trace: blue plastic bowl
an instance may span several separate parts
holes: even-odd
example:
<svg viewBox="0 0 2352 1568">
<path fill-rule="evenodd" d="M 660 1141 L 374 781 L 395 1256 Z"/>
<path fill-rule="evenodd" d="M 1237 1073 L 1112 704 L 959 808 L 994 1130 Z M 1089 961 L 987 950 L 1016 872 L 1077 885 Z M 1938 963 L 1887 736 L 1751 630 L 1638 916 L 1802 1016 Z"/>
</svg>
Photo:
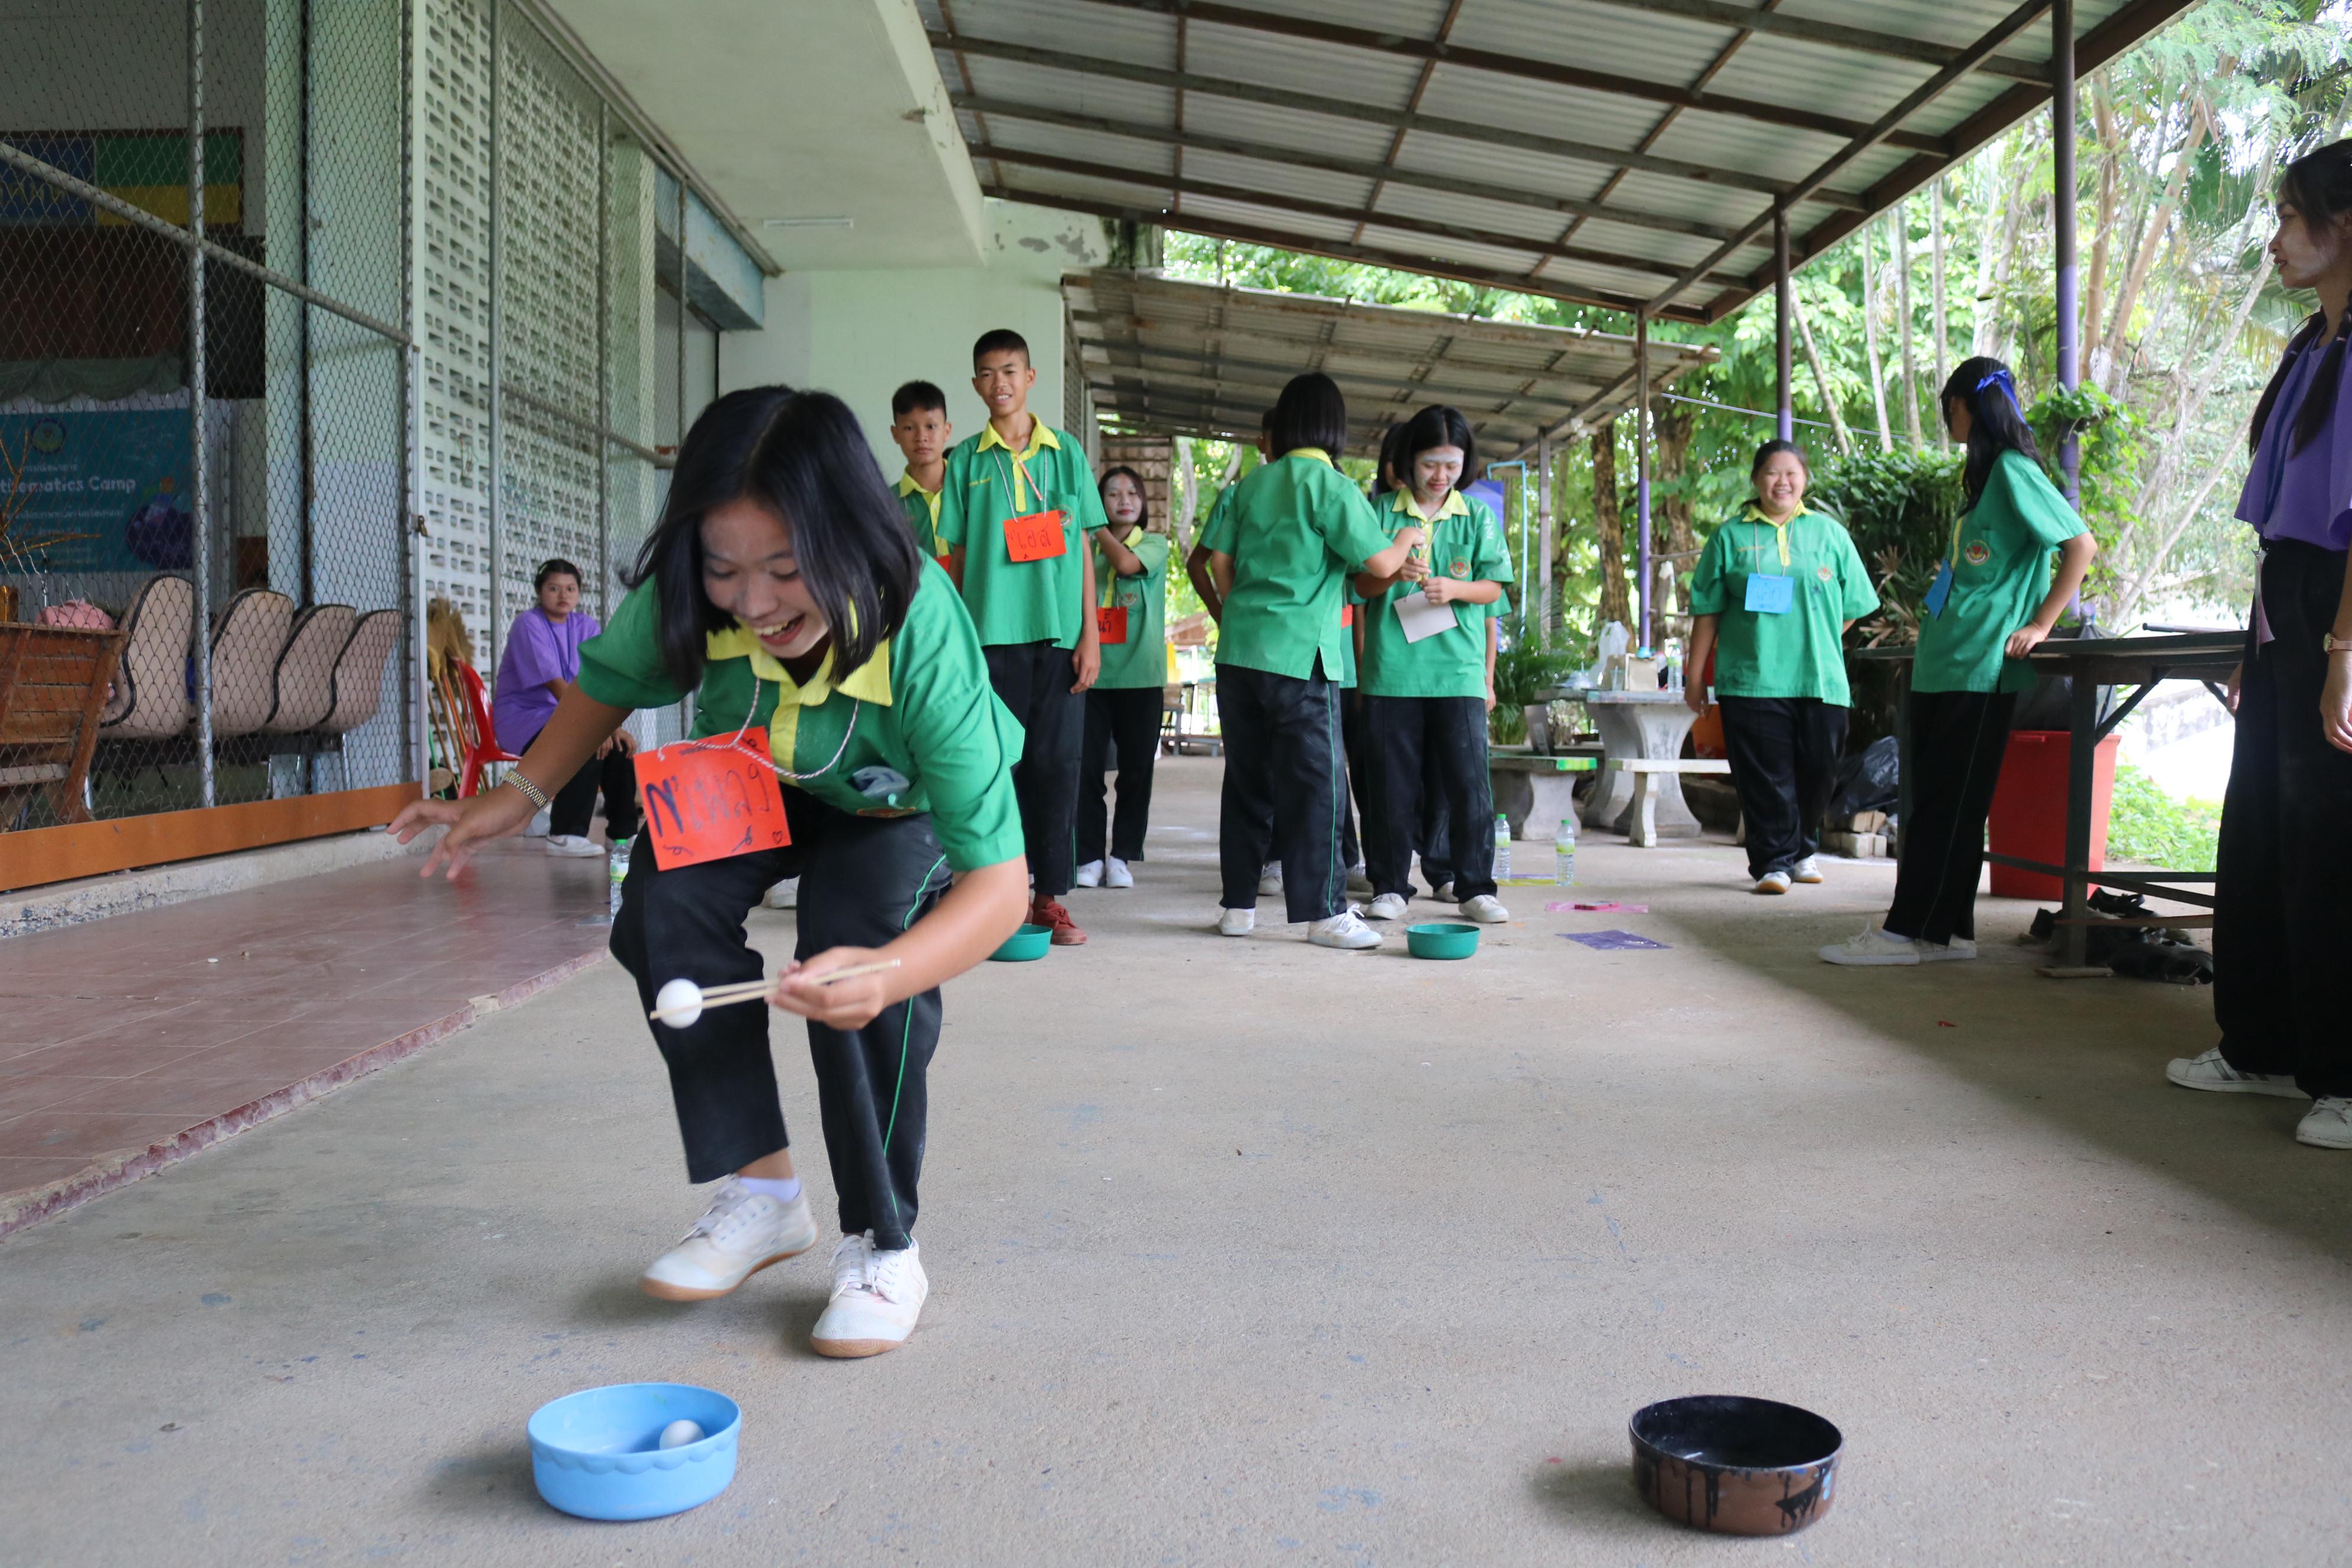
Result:
<svg viewBox="0 0 2352 1568">
<path fill-rule="evenodd" d="M 1024 923 L 991 954 L 992 961 L 1024 962 L 1043 959 L 1050 947 L 1053 928 L 1045 925 Z"/>
<path fill-rule="evenodd" d="M 719 1496 L 735 1476 L 741 1412 L 734 1401 L 712 1390 L 677 1384 L 631 1384 L 587 1389 L 552 1401 L 534 1413 L 527 1425 L 535 1481 L 541 1497 L 554 1508 L 581 1518 L 623 1521 L 655 1518 L 684 1511 Z M 695 1421 L 707 1435 L 696 1442 L 665 1451 L 658 1447 L 660 1432 L 678 1418 Z"/>
<path fill-rule="evenodd" d="M 1478 948 L 1479 928 L 1473 924 L 1447 922 L 1430 922 L 1409 925 L 1406 931 L 1409 952 L 1414 957 L 1431 960 L 1458 960 L 1469 958 Z"/>
</svg>

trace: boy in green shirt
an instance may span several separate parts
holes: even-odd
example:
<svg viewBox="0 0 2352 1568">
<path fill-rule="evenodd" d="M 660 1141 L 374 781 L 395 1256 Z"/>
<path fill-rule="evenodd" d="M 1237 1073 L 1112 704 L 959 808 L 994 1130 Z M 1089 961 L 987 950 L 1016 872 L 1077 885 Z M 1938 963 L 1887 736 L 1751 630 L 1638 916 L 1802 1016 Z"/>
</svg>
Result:
<svg viewBox="0 0 2352 1568">
<path fill-rule="evenodd" d="M 1095 609 L 1098 587 L 1093 537 L 1106 522 L 1088 461 L 1078 437 L 1050 427 L 1026 406 L 1036 376 L 1024 339 L 1008 329 L 984 333 L 973 346 L 974 388 L 989 410 L 989 424 L 950 453 L 940 493 L 940 536 L 983 647 L 994 689 L 1025 731 L 1024 748 L 1013 773 L 1034 882 L 1031 923 L 1049 926 L 1055 945 L 1076 945 L 1087 940 L 1058 900 L 1074 883 L 1076 813 L 1085 693 L 1098 679 L 1100 656 Z"/>
<path fill-rule="evenodd" d="M 933 383 L 914 379 L 901 385 L 893 395 L 890 433 L 905 458 L 905 470 L 895 488 L 919 544 L 928 557 L 944 560 L 949 552 L 940 540 L 939 529 L 947 453 L 952 436 L 944 393 Z"/>
<path fill-rule="evenodd" d="M 1076 887 L 1132 888 L 1131 862 L 1142 860 L 1167 678 L 1164 605 L 1171 543 L 1166 535 L 1151 531 L 1141 475 L 1123 464 L 1104 474 L 1099 491 L 1109 523 L 1097 540 L 1113 574 L 1101 612 L 1102 659 L 1099 679 L 1087 693 L 1079 789 Z M 1117 818 L 1107 816 L 1105 774 L 1115 762 L 1118 774 Z"/>
</svg>

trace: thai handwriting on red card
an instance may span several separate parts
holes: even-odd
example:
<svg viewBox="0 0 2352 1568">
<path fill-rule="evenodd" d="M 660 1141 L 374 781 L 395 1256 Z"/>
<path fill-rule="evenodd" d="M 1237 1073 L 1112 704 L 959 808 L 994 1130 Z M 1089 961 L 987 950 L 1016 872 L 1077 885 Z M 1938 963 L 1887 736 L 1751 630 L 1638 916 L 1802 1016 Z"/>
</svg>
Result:
<svg viewBox="0 0 2352 1568">
<path fill-rule="evenodd" d="M 663 870 L 790 845 L 791 840 L 780 785 L 772 768 L 761 758 L 732 746 L 683 743 L 640 754 L 635 773 L 643 799 L 645 832 L 651 840 L 656 866 Z"/>
<path fill-rule="evenodd" d="M 1121 606 L 1101 606 L 1097 609 L 1098 641 L 1105 645 L 1124 645 L 1128 638 L 1128 610 Z"/>
<path fill-rule="evenodd" d="M 1005 531 L 1008 554 L 1013 561 L 1025 563 L 1058 557 L 1067 553 L 1064 510 L 1055 510 L 1010 518 L 1005 521 Z"/>
</svg>

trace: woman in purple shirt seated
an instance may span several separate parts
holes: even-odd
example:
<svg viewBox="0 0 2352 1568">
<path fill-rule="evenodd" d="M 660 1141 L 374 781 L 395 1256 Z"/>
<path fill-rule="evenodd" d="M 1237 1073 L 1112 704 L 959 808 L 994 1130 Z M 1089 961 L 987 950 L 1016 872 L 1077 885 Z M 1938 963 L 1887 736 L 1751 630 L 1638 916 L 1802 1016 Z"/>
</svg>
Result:
<svg viewBox="0 0 2352 1568">
<path fill-rule="evenodd" d="M 594 617 L 579 607 L 582 594 L 580 570 L 567 560 L 551 559 L 541 565 L 534 579 L 538 603 L 513 621 L 497 669 L 491 717 L 499 745 L 518 756 L 527 750 L 580 674 L 580 647 L 602 629 Z M 591 857 L 604 853 L 587 837 L 599 787 L 604 797 L 608 837 L 615 842 L 635 836 L 639 816 L 631 752 L 636 743 L 626 730 L 619 730 L 551 799 L 548 850 L 552 855 Z"/>
<path fill-rule="evenodd" d="M 2352 142 L 2337 141 L 2290 164 L 2282 181 L 2270 253 L 2286 289 L 2315 290 L 2319 309 L 2294 336 L 2252 419 L 2252 462 L 2236 516 L 2257 529 L 2262 545 L 2247 652 L 2231 684 L 2239 717 L 2220 837 L 2215 930 L 2217 1047 L 2169 1064 L 2170 1081 L 2195 1089 L 2312 1100 L 2295 1137 L 2315 1147 L 2352 1150 L 2352 1022 L 2344 1005 L 2343 971 L 2352 950 L 2352 591 L 2347 591 L 2347 545 L 2352 542 Z"/>
</svg>

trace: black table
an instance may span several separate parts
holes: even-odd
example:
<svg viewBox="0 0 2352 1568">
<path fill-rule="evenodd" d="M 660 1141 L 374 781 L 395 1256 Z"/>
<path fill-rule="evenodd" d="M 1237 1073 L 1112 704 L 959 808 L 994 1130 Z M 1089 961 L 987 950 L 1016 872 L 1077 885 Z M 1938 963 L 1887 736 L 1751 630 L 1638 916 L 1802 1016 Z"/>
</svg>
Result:
<svg viewBox="0 0 2352 1568">
<path fill-rule="evenodd" d="M 2222 700 L 2222 683 L 2243 656 L 2243 630 L 2127 637 L 2044 640 L 2028 658 L 2038 674 L 2071 678 L 2069 779 L 2063 866 L 1994 853 L 1987 858 L 1998 864 L 2059 878 L 2064 888 L 2055 961 L 2041 971 L 2053 977 L 2103 975 L 2108 971 L 2086 965 L 2087 938 L 2091 925 L 2160 925 L 2164 917 L 2114 921 L 2088 914 L 2090 889 L 2102 886 L 2147 893 L 2211 910 L 2215 873 L 2163 870 L 2094 871 L 2090 868 L 2095 749 L 2161 680 L 2195 679 Z M 1910 662 L 1914 648 L 1860 649 L 1859 658 Z M 2130 695 L 2102 713 L 2101 693 L 2107 688 L 2131 688 Z M 1911 772 L 1906 756 L 1902 774 L 1901 819 L 1906 824 Z"/>
</svg>

